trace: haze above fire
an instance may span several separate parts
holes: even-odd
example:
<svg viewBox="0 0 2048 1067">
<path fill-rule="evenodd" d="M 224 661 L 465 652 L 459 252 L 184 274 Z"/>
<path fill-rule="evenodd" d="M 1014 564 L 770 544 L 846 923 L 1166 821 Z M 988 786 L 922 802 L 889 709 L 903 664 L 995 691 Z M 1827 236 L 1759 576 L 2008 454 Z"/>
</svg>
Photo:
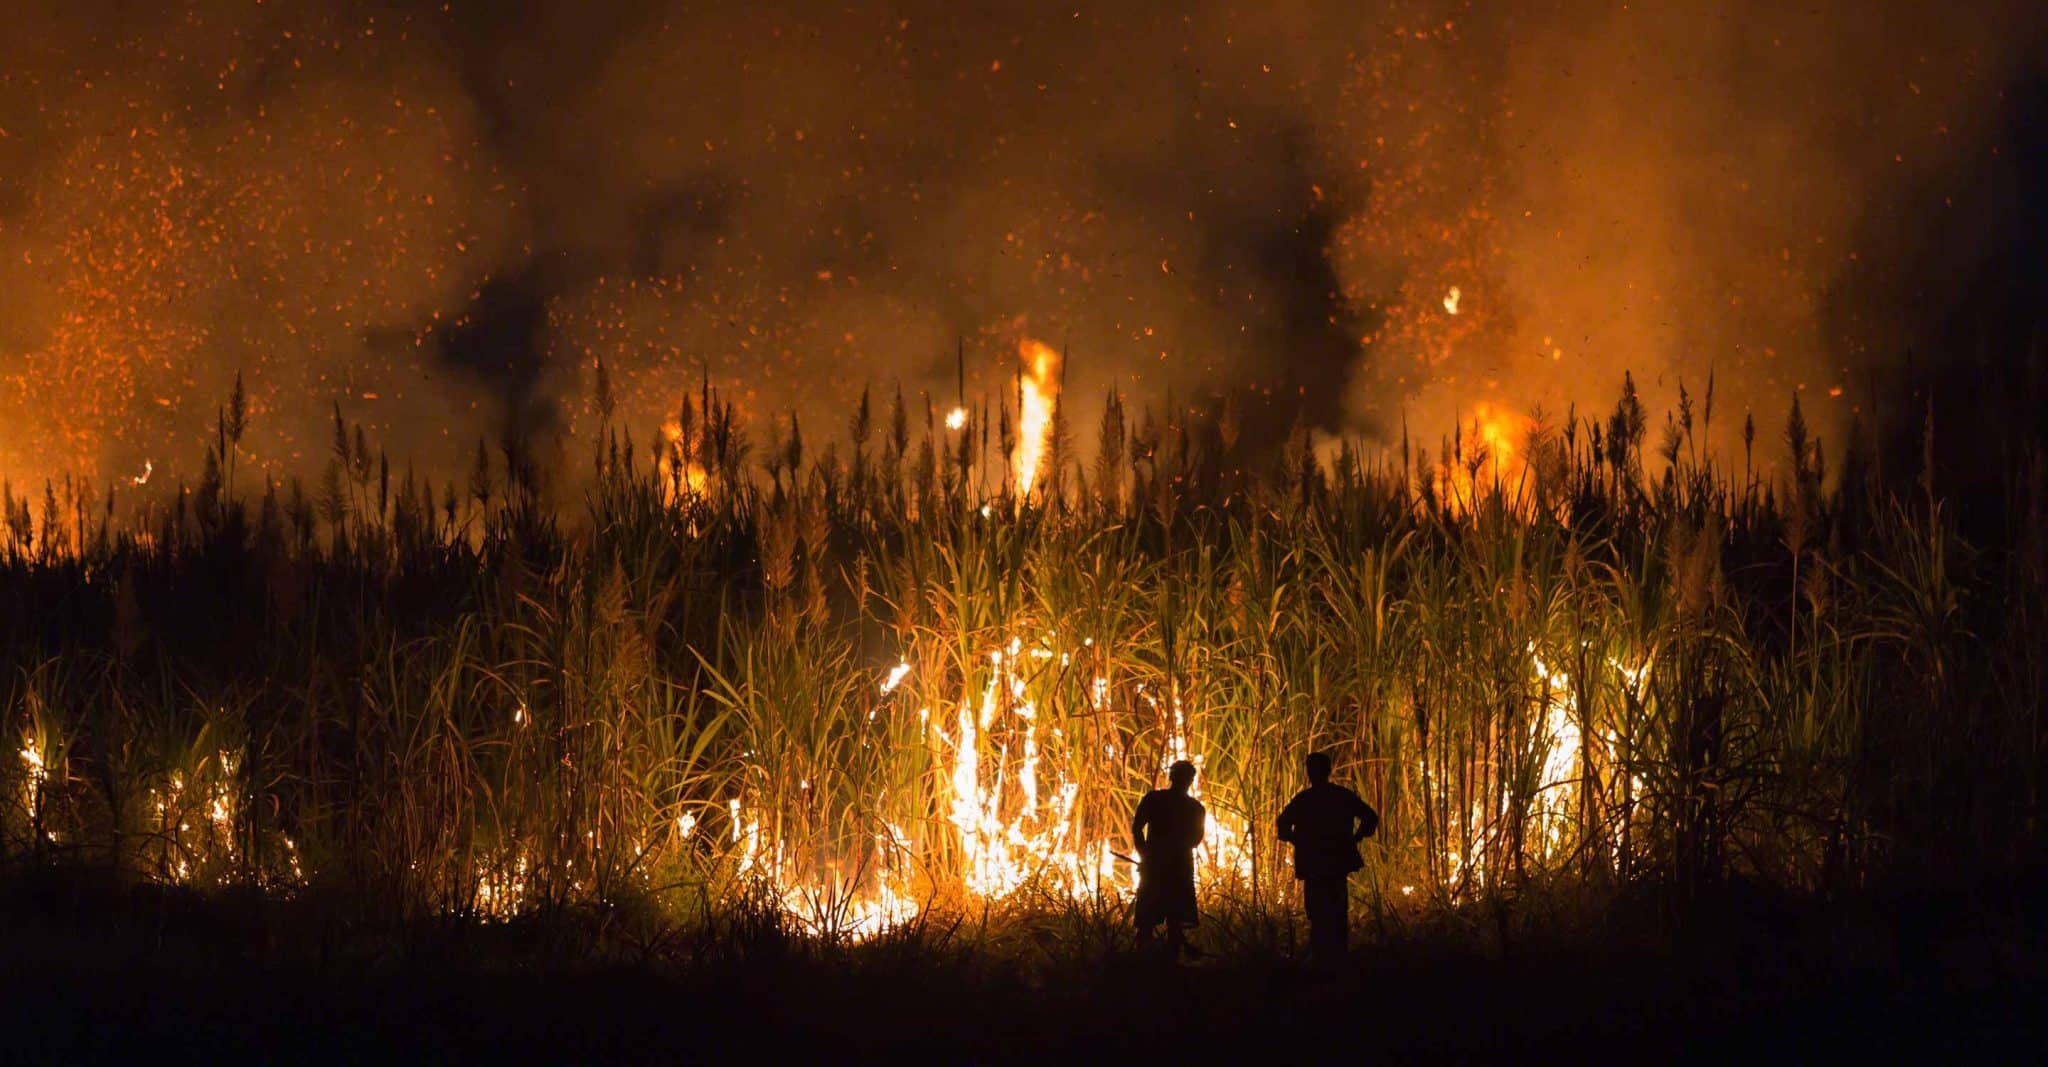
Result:
<svg viewBox="0 0 2048 1067">
<path fill-rule="evenodd" d="M 1065 349 L 1069 425 L 1086 428 L 1109 388 L 1144 402 L 1250 389 L 1249 436 L 1268 443 L 1299 415 L 1320 431 L 1383 438 L 1407 418 L 1432 435 L 1482 402 L 1523 410 L 1609 403 L 1626 368 L 1653 409 L 1714 371 L 1721 413 L 1753 406 L 1768 425 L 1802 385 L 1822 426 L 1839 426 L 1920 321 L 1952 298 L 1909 251 L 1941 232 L 1956 263 L 1997 239 L 2014 197 L 2000 152 L 2003 92 L 2038 62 L 2043 17 L 2034 5 L 1857 5 L 1789 13 L 1770 3 L 1664 4 L 1108 5 L 992 15 L 934 3 L 842 10 L 813 5 L 540 5 L 513 17 L 490 5 L 198 4 L 176 13 L 97 3 L 27 4 L 0 56 L 0 470 L 20 483 L 79 469 L 105 480 L 155 468 L 189 475 L 238 370 L 256 401 L 249 458 L 277 470 L 311 474 L 325 453 L 331 403 L 377 430 L 395 454 L 448 474 L 513 418 L 573 456 L 591 427 L 589 367 L 606 360 L 626 419 L 646 440 L 705 372 L 759 422 L 792 411 L 836 429 L 865 379 L 952 407 L 956 345 L 965 341 L 970 393 L 1010 393 L 1025 336 Z"/>
</svg>

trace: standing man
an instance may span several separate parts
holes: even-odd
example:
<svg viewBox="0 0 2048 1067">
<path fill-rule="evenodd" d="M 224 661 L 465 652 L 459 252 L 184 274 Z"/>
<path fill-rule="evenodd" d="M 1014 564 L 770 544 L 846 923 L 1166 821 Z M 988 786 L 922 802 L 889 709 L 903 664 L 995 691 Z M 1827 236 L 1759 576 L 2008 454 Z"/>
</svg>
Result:
<svg viewBox="0 0 2048 1067">
<path fill-rule="evenodd" d="M 1198 923 L 1193 852 L 1203 839 L 1206 815 L 1204 806 L 1188 794 L 1197 774 L 1193 764 L 1184 760 L 1173 763 L 1169 772 L 1170 788 L 1150 790 L 1137 805 L 1130 830 L 1139 858 L 1139 884 L 1134 905 L 1134 919 L 1141 942 L 1149 942 L 1154 928 L 1163 920 L 1167 929 L 1167 947 L 1170 957 L 1177 961 L 1184 950 L 1184 928 Z"/>
<path fill-rule="evenodd" d="M 1358 843 L 1375 832 L 1379 819 L 1377 812 L 1350 789 L 1330 783 L 1332 764 L 1327 753 L 1308 754 L 1305 764 L 1310 786 L 1296 795 L 1277 818 L 1278 838 L 1293 844 L 1295 873 L 1302 885 L 1303 902 L 1310 928 L 1311 955 L 1320 963 L 1334 963 L 1346 955 L 1348 934 L 1348 875 L 1364 866 Z"/>
</svg>

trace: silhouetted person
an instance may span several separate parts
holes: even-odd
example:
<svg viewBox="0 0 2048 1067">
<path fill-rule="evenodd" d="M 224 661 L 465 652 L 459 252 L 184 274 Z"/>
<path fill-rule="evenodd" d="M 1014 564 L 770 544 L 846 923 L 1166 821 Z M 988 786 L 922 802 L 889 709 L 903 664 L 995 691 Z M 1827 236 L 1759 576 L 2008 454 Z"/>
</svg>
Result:
<svg viewBox="0 0 2048 1067">
<path fill-rule="evenodd" d="M 1168 953 L 1177 961 L 1184 948 L 1184 928 L 1198 923 L 1193 852 L 1203 839 L 1206 816 L 1204 806 L 1188 794 L 1197 770 L 1188 761 L 1178 761 L 1169 769 L 1170 788 L 1149 791 L 1137 805 L 1130 830 L 1139 858 L 1139 885 L 1134 906 L 1134 919 L 1141 941 L 1149 941 L 1156 926 L 1166 923 Z"/>
<path fill-rule="evenodd" d="M 1348 934 L 1348 875 L 1364 866 L 1357 844 L 1375 832 L 1379 814 L 1350 789 L 1330 783 L 1331 759 L 1324 753 L 1311 753 L 1305 760 L 1310 785 L 1290 801 L 1277 820 L 1279 839 L 1293 843 L 1295 872 L 1302 885 L 1303 902 L 1310 928 L 1311 955 L 1321 963 L 1331 963 L 1345 956 Z"/>
</svg>

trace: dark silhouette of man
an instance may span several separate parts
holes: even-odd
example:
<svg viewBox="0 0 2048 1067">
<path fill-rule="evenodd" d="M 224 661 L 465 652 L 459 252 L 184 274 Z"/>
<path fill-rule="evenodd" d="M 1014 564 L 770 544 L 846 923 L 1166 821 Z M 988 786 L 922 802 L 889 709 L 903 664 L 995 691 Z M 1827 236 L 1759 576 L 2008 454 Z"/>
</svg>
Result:
<svg viewBox="0 0 2048 1067">
<path fill-rule="evenodd" d="M 1348 950 L 1348 875 L 1364 866 L 1358 844 L 1376 831 L 1379 815 L 1352 790 L 1329 782 L 1332 766 L 1329 755 L 1313 752 L 1304 761 L 1310 786 L 1296 795 L 1281 812 L 1277 821 L 1279 839 L 1293 844 L 1295 873 L 1302 886 L 1303 904 L 1309 922 L 1311 956 L 1322 964 L 1340 960 Z"/>
<path fill-rule="evenodd" d="M 1193 851 L 1203 840 L 1206 817 L 1204 806 L 1188 794 L 1197 773 L 1193 764 L 1183 760 L 1173 764 L 1169 772 L 1170 788 L 1150 790 L 1137 805 L 1130 830 L 1139 858 L 1139 885 L 1134 906 L 1134 919 L 1141 941 L 1149 943 L 1155 927 L 1165 922 L 1169 957 L 1178 960 L 1185 948 L 1184 928 L 1198 924 Z"/>
</svg>

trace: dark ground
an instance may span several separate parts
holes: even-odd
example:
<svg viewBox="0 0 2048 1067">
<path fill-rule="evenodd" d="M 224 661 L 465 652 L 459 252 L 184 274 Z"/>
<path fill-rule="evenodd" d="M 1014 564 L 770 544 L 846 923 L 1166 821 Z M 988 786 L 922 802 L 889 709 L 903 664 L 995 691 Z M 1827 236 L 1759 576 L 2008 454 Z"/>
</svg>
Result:
<svg viewBox="0 0 2048 1067">
<path fill-rule="evenodd" d="M 1732 1056 L 1776 1062 L 2036 1062 L 2048 1055 L 2048 927 L 2029 892 L 1833 904 L 1732 892 L 1673 921 L 1669 905 L 1627 903 L 1569 921 L 1522 910 L 1503 949 L 1496 921 L 1451 917 L 1391 926 L 1334 974 L 1314 971 L 1271 949 L 1222 947 L 1244 931 L 1215 921 L 1201 935 L 1217 954 L 1175 971 L 1103 938 L 1104 928 L 1069 919 L 988 935 L 933 929 L 842 952 L 791 941 L 760 925 L 693 934 L 629 933 L 630 919 L 584 915 L 491 928 L 447 922 L 368 934 L 317 902 L 183 893 L 44 872 L 0 879 L 0 1062 L 615 1062 L 780 1061 L 810 1055 L 836 1062 L 1129 1061 L 1165 1048 L 1194 1063 L 1242 1054 L 1287 1063 L 1329 1052 L 1383 1061 L 1728 1062 Z"/>
</svg>

